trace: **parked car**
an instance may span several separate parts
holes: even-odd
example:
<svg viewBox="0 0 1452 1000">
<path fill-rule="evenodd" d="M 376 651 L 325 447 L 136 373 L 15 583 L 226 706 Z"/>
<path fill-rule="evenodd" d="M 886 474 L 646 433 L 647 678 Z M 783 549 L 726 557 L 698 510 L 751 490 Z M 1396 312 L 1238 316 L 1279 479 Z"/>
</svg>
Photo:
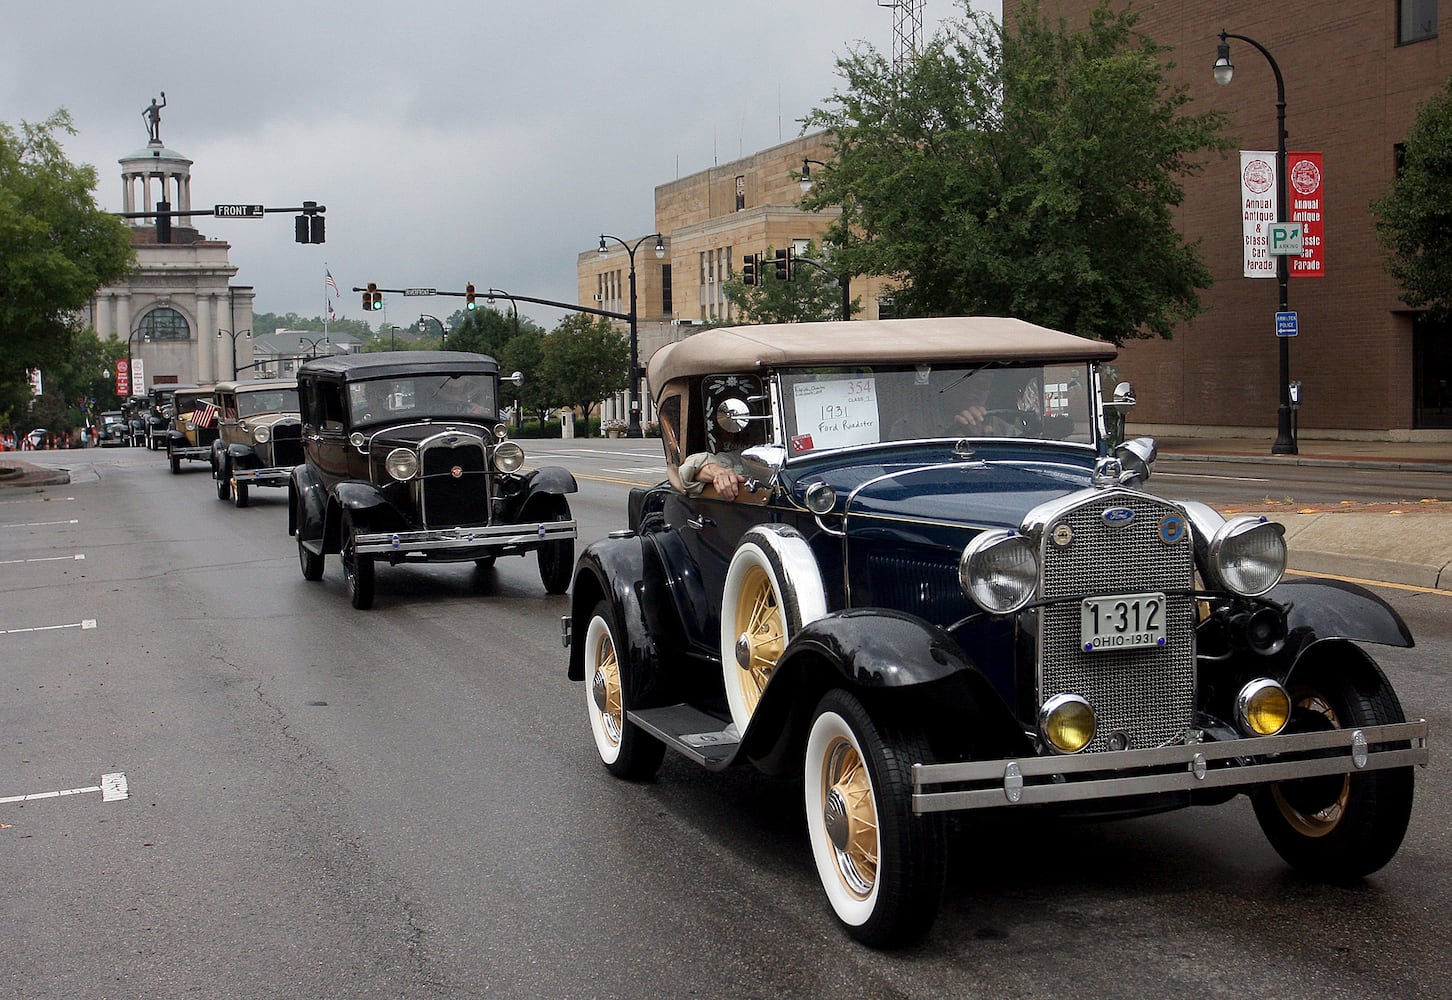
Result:
<svg viewBox="0 0 1452 1000">
<path fill-rule="evenodd" d="M 220 382 L 213 391 L 220 437 L 213 443 L 212 466 L 219 500 L 232 500 L 237 508 L 248 506 L 250 489 L 254 487 L 286 488 L 295 467 L 303 462 L 302 425 L 299 410 L 297 383 L 291 379 Z"/>
<path fill-rule="evenodd" d="M 118 447 L 129 446 L 130 442 L 129 428 L 124 415 L 122 411 L 105 411 L 100 414 L 97 431 L 97 443 L 103 447 Z"/>
<path fill-rule="evenodd" d="M 1006 318 L 946 318 L 710 329 L 658 350 L 649 363 L 669 481 L 630 493 L 627 528 L 583 549 L 564 626 L 569 678 L 584 682 L 588 726 L 605 769 L 622 779 L 652 776 L 669 747 L 713 772 L 744 762 L 771 774 L 799 773 L 814 865 L 835 917 L 859 941 L 882 947 L 920 938 L 934 920 L 953 843 L 946 817 L 982 809 L 1018 810 L 1036 818 L 1132 816 L 1248 795 L 1262 830 L 1287 863 L 1316 877 L 1347 880 L 1378 870 L 1396 854 L 1412 810 L 1414 765 L 1427 763 L 1426 722 L 1407 723 L 1391 683 L 1359 642 L 1412 646 L 1404 620 L 1375 594 L 1345 581 L 1282 578 L 1288 556 L 1281 525 L 1258 516 L 1223 517 L 1205 503 L 1176 503 L 1145 491 L 1156 453 L 1149 438 L 1109 445 L 1105 418 L 1133 401 L 1128 384 L 1103 398 L 1100 366 L 1115 356 L 1113 347 Z M 746 482 L 716 472 L 708 484 L 681 475 L 701 464 L 693 453 L 740 461 Z M 955 863 L 994 863 L 965 853 Z"/>
<path fill-rule="evenodd" d="M 213 444 L 219 437 L 218 414 L 213 398 L 213 387 L 198 387 L 176 388 L 172 395 L 166 447 L 171 473 L 180 473 L 182 461 L 203 461 L 210 465 L 213 459 Z"/>
<path fill-rule="evenodd" d="M 295 469 L 289 487 L 289 533 L 296 535 L 302 574 L 308 580 L 322 579 L 326 554 L 340 554 L 352 605 L 364 610 L 373 604 L 376 563 L 472 561 L 486 568 L 499 556 L 536 552 L 541 579 L 547 593 L 564 593 L 570 581 L 577 531 L 566 496 L 578 489 L 569 471 L 558 467 L 526 469 L 524 451 L 499 421 L 500 378 L 497 363 L 488 356 L 462 352 L 383 352 L 316 358 L 301 365 L 298 381 L 304 429 L 304 464 Z M 523 377 L 517 372 L 509 378 L 518 386 Z"/>
<path fill-rule="evenodd" d="M 167 446 L 171 424 L 175 412 L 173 398 L 177 390 L 196 389 L 196 386 L 189 384 L 162 384 L 153 386 L 145 398 L 144 414 L 146 425 L 144 430 L 146 446 L 149 450 L 164 450 Z"/>
</svg>

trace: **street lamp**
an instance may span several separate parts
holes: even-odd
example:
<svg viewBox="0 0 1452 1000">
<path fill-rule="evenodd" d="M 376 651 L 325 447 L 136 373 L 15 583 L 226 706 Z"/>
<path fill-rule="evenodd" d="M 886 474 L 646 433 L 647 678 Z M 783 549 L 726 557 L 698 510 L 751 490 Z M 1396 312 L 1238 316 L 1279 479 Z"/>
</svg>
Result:
<svg viewBox="0 0 1452 1000">
<path fill-rule="evenodd" d="M 326 336 L 314 339 L 302 337 L 297 338 L 300 348 L 305 344 L 309 346 L 309 358 L 316 358 L 318 355 L 318 348 L 320 344 L 330 343 L 328 337 Z"/>
<path fill-rule="evenodd" d="M 142 316 L 129 334 L 127 344 L 127 374 L 129 385 L 130 395 L 143 395 L 138 389 L 143 388 L 135 382 L 135 368 L 132 344 L 137 335 L 141 332 L 146 316 Z M 142 343 L 150 342 L 152 336 L 148 333 L 142 336 Z"/>
<path fill-rule="evenodd" d="M 805 196 L 809 193 L 813 185 L 813 180 L 811 176 L 811 165 L 815 164 L 824 168 L 827 164 L 822 161 L 808 158 L 804 158 L 799 181 L 802 194 Z"/>
<path fill-rule="evenodd" d="M 627 389 L 628 411 L 629 412 L 626 438 L 643 438 L 640 420 L 640 404 L 638 398 L 638 317 L 636 283 L 635 253 L 644 242 L 655 239 L 654 251 L 657 259 L 663 259 L 665 252 L 662 234 L 654 233 L 639 239 L 632 245 L 617 237 L 601 234 L 598 249 L 601 258 L 609 253 L 606 241 L 611 240 L 620 245 L 627 252 L 629 263 L 629 290 L 630 294 L 629 323 L 629 376 Z"/>
<path fill-rule="evenodd" d="M 238 369 L 236 353 L 236 344 L 238 337 L 245 336 L 250 339 L 252 334 L 250 329 L 233 332 L 219 328 L 217 335 L 219 339 L 225 334 L 231 338 L 232 356 L 232 379 L 236 381 Z"/>
<path fill-rule="evenodd" d="M 1233 38 L 1244 41 L 1256 48 L 1268 61 L 1274 75 L 1277 91 L 1276 194 L 1277 198 L 1276 223 L 1289 221 L 1289 209 L 1285 118 L 1286 104 L 1283 77 L 1277 62 L 1263 45 L 1251 38 L 1222 30 L 1213 71 L 1216 82 L 1224 87 L 1233 79 L 1234 67 L 1230 57 L 1228 39 Z M 1271 449 L 1272 454 L 1298 454 L 1298 449 L 1292 419 L 1292 409 L 1289 352 L 1289 337 L 1279 336 L 1279 398 L 1277 438 Z M 1289 260 L 1286 254 L 1277 254 L 1277 272 L 1279 287 L 1279 312 L 1288 312 L 1288 292 Z"/>
<path fill-rule="evenodd" d="M 442 321 L 435 316 L 428 314 L 421 314 L 418 323 L 418 329 L 421 334 L 425 332 L 426 328 L 425 319 L 431 319 L 438 324 L 440 331 L 440 349 L 444 347 L 446 340 L 447 331 Z"/>
</svg>

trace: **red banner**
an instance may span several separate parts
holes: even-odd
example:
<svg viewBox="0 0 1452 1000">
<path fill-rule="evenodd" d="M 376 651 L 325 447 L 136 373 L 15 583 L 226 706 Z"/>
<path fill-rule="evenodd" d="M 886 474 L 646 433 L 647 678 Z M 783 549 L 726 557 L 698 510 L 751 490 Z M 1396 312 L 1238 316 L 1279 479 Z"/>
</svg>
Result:
<svg viewBox="0 0 1452 1000">
<path fill-rule="evenodd" d="M 1295 278 L 1321 278 L 1325 272 L 1323 230 L 1322 154 L 1318 152 L 1292 152 L 1287 154 L 1288 192 L 1291 222 L 1300 221 L 1303 225 L 1303 250 L 1300 255 L 1289 258 L 1289 275 Z"/>
<path fill-rule="evenodd" d="M 129 364 L 126 359 L 120 359 L 116 361 L 115 390 L 117 395 L 124 398 L 130 396 L 130 383 Z"/>
</svg>

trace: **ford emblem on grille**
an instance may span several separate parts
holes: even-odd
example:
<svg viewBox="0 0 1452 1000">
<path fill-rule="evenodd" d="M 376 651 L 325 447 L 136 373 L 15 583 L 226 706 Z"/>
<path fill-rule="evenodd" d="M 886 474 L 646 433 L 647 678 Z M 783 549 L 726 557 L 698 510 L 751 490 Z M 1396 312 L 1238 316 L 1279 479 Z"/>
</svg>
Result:
<svg viewBox="0 0 1452 1000">
<path fill-rule="evenodd" d="M 1134 518 L 1134 511 L 1127 507 L 1112 507 L 1105 510 L 1101 515 L 1105 524 L 1111 527 L 1119 527 L 1129 524 Z"/>
<path fill-rule="evenodd" d="M 458 479 L 462 477 L 463 471 L 461 466 L 456 465 L 451 468 L 450 473 L 453 478 Z"/>
</svg>

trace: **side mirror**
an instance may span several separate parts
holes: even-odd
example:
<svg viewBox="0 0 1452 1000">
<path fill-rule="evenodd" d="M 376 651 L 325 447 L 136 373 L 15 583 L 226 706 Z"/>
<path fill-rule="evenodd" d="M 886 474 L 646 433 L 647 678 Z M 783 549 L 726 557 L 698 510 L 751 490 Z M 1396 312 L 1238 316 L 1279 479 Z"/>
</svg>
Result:
<svg viewBox="0 0 1452 1000">
<path fill-rule="evenodd" d="M 501 376 L 501 382 L 512 382 L 517 388 L 522 386 L 524 377 L 521 371 L 516 370 L 510 376 Z"/>
<path fill-rule="evenodd" d="M 748 405 L 745 401 L 734 397 L 723 400 L 716 408 L 714 416 L 717 427 L 728 433 L 736 434 L 745 429 L 750 418 L 750 410 Z"/>
<path fill-rule="evenodd" d="M 1105 406 L 1120 407 L 1129 407 L 1135 405 L 1136 401 L 1134 388 L 1131 382 L 1120 382 L 1115 387 L 1111 400 L 1106 402 Z"/>
</svg>

